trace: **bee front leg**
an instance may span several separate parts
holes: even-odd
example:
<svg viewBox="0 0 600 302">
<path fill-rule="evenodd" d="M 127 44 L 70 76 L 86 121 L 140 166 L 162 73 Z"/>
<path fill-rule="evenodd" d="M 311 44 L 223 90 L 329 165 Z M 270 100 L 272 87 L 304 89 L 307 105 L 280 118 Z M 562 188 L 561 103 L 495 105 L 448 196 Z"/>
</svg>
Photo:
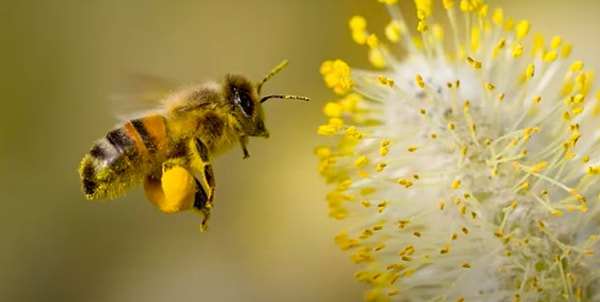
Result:
<svg viewBox="0 0 600 302">
<path fill-rule="evenodd" d="M 195 179 L 196 189 L 193 206 L 203 214 L 204 217 L 199 230 L 204 231 L 208 229 L 208 222 L 210 215 L 210 209 L 212 209 L 215 192 L 215 186 L 216 186 L 213 168 L 210 161 L 208 148 L 206 146 L 200 139 L 195 138 L 193 141 L 193 148 L 191 148 L 192 165 L 195 171 L 199 172 L 201 177 L 200 180 Z"/>
<path fill-rule="evenodd" d="M 247 149 L 248 141 L 249 143 L 248 136 L 243 136 L 241 137 L 240 138 L 240 142 L 243 152 L 243 158 L 245 159 L 250 157 L 249 153 Z"/>
<path fill-rule="evenodd" d="M 149 177 L 145 180 L 144 187 L 147 198 L 161 211 L 167 213 L 175 213 L 193 208 L 194 202 L 194 198 L 196 191 L 196 183 L 195 179 L 187 165 L 185 159 L 181 158 L 173 158 L 166 161 L 162 164 L 162 169 L 160 179 L 153 177 Z"/>
</svg>

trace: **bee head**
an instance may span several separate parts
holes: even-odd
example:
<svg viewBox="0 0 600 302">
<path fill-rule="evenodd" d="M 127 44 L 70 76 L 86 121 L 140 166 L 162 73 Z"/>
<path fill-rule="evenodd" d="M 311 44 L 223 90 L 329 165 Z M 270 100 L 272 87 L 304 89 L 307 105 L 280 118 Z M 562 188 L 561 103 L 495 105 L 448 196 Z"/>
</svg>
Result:
<svg viewBox="0 0 600 302">
<path fill-rule="evenodd" d="M 269 133 L 265 126 L 264 116 L 264 112 L 261 104 L 269 99 L 275 98 L 286 99 L 309 100 L 307 97 L 301 96 L 281 94 L 274 94 L 265 96 L 259 99 L 261 92 L 262 86 L 277 73 L 287 66 L 288 61 L 283 61 L 271 71 L 258 83 L 254 85 L 245 77 L 238 75 L 228 75 L 226 79 L 226 84 L 225 91 L 227 100 L 235 107 L 235 117 L 241 124 L 248 136 L 268 137 Z"/>
<path fill-rule="evenodd" d="M 254 85 L 246 78 L 240 75 L 227 75 L 225 83 L 225 95 L 227 100 L 233 107 L 233 114 L 236 120 L 240 123 L 245 134 L 249 136 L 269 137 L 269 133 L 265 126 L 264 113 L 261 103 L 259 102 L 258 93 Z"/>
</svg>

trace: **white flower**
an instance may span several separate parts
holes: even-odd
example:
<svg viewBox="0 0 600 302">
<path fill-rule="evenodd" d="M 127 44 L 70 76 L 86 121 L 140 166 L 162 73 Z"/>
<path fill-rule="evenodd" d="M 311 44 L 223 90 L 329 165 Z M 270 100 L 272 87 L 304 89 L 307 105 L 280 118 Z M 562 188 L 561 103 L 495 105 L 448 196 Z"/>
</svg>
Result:
<svg viewBox="0 0 600 302">
<path fill-rule="evenodd" d="M 361 266 L 355 279 L 370 285 L 365 300 L 437 301 L 600 301 L 600 266 L 598 238 L 600 231 L 600 137 L 599 100 L 591 94 L 593 73 L 584 69 L 583 62 L 569 59 L 571 47 L 558 36 L 546 39 L 539 35 L 529 38 L 530 23 L 504 17 L 501 9 L 492 10 L 482 1 L 441 1 L 447 16 L 444 27 L 433 20 L 432 1 L 416 1 L 418 21 L 415 37 L 393 0 L 384 1 L 392 20 L 385 29 L 387 40 L 404 48 L 408 55 L 400 60 L 374 35 L 367 32 L 365 19 L 357 16 L 349 21 L 353 39 L 358 43 L 367 45 L 376 71 L 352 69 L 342 60 L 326 61 L 321 68 L 326 84 L 343 97 L 325 106 L 324 113 L 330 119 L 317 130 L 321 135 L 338 137 L 334 145 L 317 147 L 316 153 L 320 160 L 319 171 L 328 182 L 337 185 L 327 197 L 331 216 L 344 221 L 346 230 L 336 236 L 335 241 L 342 249 L 350 251 L 350 258 Z"/>
</svg>

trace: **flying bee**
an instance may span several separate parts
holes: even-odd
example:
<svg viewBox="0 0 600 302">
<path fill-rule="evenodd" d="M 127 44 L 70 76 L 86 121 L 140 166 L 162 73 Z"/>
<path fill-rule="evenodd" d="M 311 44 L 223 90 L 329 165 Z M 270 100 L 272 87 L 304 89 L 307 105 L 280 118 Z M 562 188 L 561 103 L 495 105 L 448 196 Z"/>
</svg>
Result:
<svg viewBox="0 0 600 302">
<path fill-rule="evenodd" d="M 181 88 L 162 99 L 160 108 L 144 116 L 127 121 L 96 142 L 80 163 L 79 172 L 83 192 L 88 200 L 111 199 L 122 195 L 132 186 L 143 184 L 146 197 L 162 212 L 173 213 L 188 210 L 196 210 L 204 216 L 199 230 L 206 230 L 215 194 L 215 179 L 211 160 L 240 143 L 244 159 L 250 156 L 247 148 L 249 137 L 270 137 L 266 127 L 262 103 L 273 98 L 309 101 L 307 97 L 293 95 L 275 94 L 260 97 L 263 85 L 288 64 L 285 60 L 256 84 L 241 75 L 232 74 L 226 75 L 223 83 L 206 82 Z"/>
</svg>

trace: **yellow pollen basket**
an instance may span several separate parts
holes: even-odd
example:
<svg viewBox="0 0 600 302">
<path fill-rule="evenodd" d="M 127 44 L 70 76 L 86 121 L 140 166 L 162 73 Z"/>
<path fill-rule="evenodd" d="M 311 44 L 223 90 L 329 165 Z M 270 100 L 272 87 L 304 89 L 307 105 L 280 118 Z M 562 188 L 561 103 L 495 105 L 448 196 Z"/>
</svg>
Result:
<svg viewBox="0 0 600 302">
<path fill-rule="evenodd" d="M 182 211 L 188 210 L 193 208 L 196 189 L 196 183 L 192 174 L 182 167 L 176 166 L 168 170 L 164 171 L 160 181 L 147 181 L 144 186 L 146 197 L 161 211 L 167 213 L 176 213 Z M 169 196 L 168 200 L 165 196 Z"/>
</svg>

